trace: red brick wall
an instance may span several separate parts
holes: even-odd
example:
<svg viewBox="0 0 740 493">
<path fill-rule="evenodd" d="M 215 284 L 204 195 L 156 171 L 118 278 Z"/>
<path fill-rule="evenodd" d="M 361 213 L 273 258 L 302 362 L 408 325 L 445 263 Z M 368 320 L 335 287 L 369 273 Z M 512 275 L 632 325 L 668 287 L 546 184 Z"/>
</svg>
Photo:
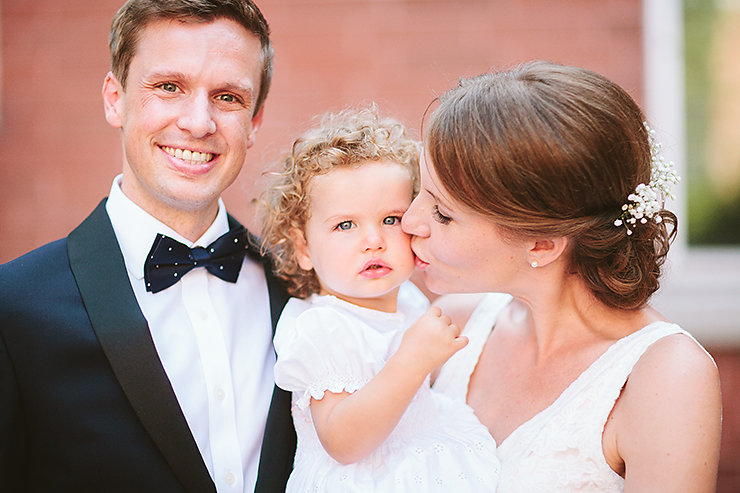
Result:
<svg viewBox="0 0 740 493">
<path fill-rule="evenodd" d="M 0 261 L 6 261 L 28 250 L 68 233 L 97 202 L 97 198 L 107 191 L 106 184 L 120 167 L 120 154 L 117 134 L 104 121 L 100 91 L 107 68 L 107 30 L 117 1 L 2 0 L 2 85 L 0 107 L 0 235 L 2 242 Z"/>
<path fill-rule="evenodd" d="M 722 493 L 735 493 L 740 492 L 740 350 L 727 348 L 714 350 L 710 349 L 719 368 L 723 400 L 723 429 L 720 456 L 720 468 L 717 492 Z"/>
<path fill-rule="evenodd" d="M 275 81 L 267 102 L 265 120 L 248 165 L 261 166 L 274 161 L 313 115 L 348 105 L 375 100 L 385 112 L 399 117 L 418 135 L 422 112 L 433 97 L 452 85 L 458 77 L 475 75 L 494 67 L 540 58 L 585 66 L 604 73 L 624 86 L 638 101 L 642 101 L 641 0 L 405 0 L 257 0 L 272 28 L 276 52 Z M 100 91 L 108 67 L 107 36 L 110 19 L 123 0 L 2 0 L 2 81 L 0 113 L 0 263 L 11 259 L 26 251 L 67 234 L 108 191 L 112 177 L 120 170 L 121 155 L 117 133 L 104 121 Z M 721 492 L 740 491 L 740 419 L 739 415 L 740 356 L 730 351 L 718 356 L 725 398 L 725 424 Z M 250 225 L 249 198 L 254 195 L 254 185 L 241 178 L 225 195 L 233 213 Z"/>
<path fill-rule="evenodd" d="M 456 79 L 538 57 L 587 66 L 611 76 L 641 100 L 640 2 L 636 0 L 570 0 L 562 3 L 549 0 L 407 0 L 362 1 L 356 0 L 263 0 L 259 3 L 271 26 L 276 50 L 275 82 L 267 103 L 265 121 L 249 164 L 256 167 L 275 160 L 309 118 L 325 110 L 375 100 L 385 112 L 398 116 L 417 134 L 422 113 L 433 97 L 452 85 Z M 117 133 L 104 121 L 100 91 L 108 67 L 107 36 L 110 19 L 123 0 L 3 0 L 1 4 L 3 73 L 0 115 L 0 236 L 0 262 L 9 260 L 32 248 L 67 234 L 97 203 L 108 190 L 112 178 L 120 168 L 120 152 Z M 253 193 L 247 180 L 240 179 L 225 195 L 233 213 L 248 223 L 247 197 Z"/>
</svg>

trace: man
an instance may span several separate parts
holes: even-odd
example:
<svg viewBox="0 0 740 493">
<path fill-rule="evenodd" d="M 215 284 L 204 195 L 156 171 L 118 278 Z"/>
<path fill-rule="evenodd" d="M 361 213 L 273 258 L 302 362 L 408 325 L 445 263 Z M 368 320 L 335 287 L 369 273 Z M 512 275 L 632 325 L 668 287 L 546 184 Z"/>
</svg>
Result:
<svg viewBox="0 0 740 493">
<path fill-rule="evenodd" d="M 252 0 L 129 0 L 114 17 L 110 41 L 112 68 L 102 86 L 106 121 L 122 131 L 123 171 L 114 181 L 108 198 L 66 238 L 52 243 L 0 267 L 0 492 L 205 492 L 282 491 L 292 466 L 295 438 L 290 416 L 290 395 L 274 387 L 272 331 L 287 296 L 243 228 L 227 214 L 219 196 L 236 179 L 262 120 L 264 100 L 270 85 L 272 56 L 268 26 Z"/>
</svg>

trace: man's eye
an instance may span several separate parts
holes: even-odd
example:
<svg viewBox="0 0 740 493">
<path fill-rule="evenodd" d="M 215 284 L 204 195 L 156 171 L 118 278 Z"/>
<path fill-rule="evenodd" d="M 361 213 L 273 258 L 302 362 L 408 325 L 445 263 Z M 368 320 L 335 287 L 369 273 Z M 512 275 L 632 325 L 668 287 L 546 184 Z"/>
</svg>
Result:
<svg viewBox="0 0 740 493">
<path fill-rule="evenodd" d="M 166 92 L 173 93 L 177 91 L 177 87 L 175 84 L 171 83 L 164 83 L 160 85 L 161 89 Z"/>
<path fill-rule="evenodd" d="M 402 219 L 398 216 L 389 216 L 383 219 L 383 224 L 386 225 L 392 225 L 399 224 L 401 220 Z"/>
<path fill-rule="evenodd" d="M 242 99 L 237 96 L 233 94 L 221 94 L 217 96 L 217 100 L 227 103 L 237 103 L 241 104 L 242 103 Z"/>
<path fill-rule="evenodd" d="M 442 224 L 447 224 L 453 219 L 447 216 L 446 216 L 440 212 L 438 206 L 434 205 L 432 209 L 432 215 L 434 219 L 438 222 Z"/>
<path fill-rule="evenodd" d="M 338 224 L 335 229 L 346 230 L 347 230 L 351 229 L 353 224 L 352 221 L 343 221 Z"/>
</svg>

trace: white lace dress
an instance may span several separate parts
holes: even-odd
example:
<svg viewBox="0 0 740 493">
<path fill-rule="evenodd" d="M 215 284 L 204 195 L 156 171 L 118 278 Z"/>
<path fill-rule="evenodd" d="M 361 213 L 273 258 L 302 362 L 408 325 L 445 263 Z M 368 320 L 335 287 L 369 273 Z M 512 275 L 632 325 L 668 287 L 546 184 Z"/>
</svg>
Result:
<svg viewBox="0 0 740 493">
<path fill-rule="evenodd" d="M 399 294 L 398 312 L 391 314 L 359 307 L 330 296 L 313 296 L 306 300 L 290 299 L 281 316 L 275 338 L 275 347 L 279 357 L 274 370 L 277 386 L 293 392 L 292 412 L 298 440 L 294 468 L 287 485 L 287 492 L 410 492 L 414 491 L 469 492 L 495 492 L 499 470 L 495 442 L 462 399 L 455 399 L 431 391 L 427 380 L 416 394 L 398 425 L 384 443 L 367 458 L 354 464 L 343 465 L 331 458 L 323 448 L 314 429 L 309 405 L 311 397 L 321 399 L 325 392 L 354 392 L 374 377 L 397 348 L 405 329 L 421 315 L 429 304 L 426 299 L 411 283 L 405 283 Z"/>
<path fill-rule="evenodd" d="M 624 480 L 609 467 L 602 451 L 602 434 L 607 419 L 632 369 L 643 353 L 651 344 L 665 336 L 678 333 L 689 335 L 677 325 L 664 322 L 655 322 L 619 340 L 611 346 L 574 381 L 563 392 L 551 405 L 520 426 L 499 445 L 497 453 L 501 463 L 501 474 L 498 489 L 499 493 L 584 492 L 610 493 L 623 491 Z M 435 382 L 434 389 L 459 398 L 467 395 L 469 379 L 499 313 L 511 300 L 510 295 L 488 294 L 479 304 L 462 333 L 470 338 L 470 344 L 455 355 L 446 363 Z"/>
</svg>

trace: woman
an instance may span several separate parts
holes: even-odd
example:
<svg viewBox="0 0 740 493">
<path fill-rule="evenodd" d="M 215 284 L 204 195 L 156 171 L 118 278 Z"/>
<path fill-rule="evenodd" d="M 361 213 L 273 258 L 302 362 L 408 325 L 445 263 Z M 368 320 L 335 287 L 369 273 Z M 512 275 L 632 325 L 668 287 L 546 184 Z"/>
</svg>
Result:
<svg viewBox="0 0 740 493">
<path fill-rule="evenodd" d="M 583 491 L 714 492 L 719 452 L 721 408 L 718 374 L 713 360 L 692 337 L 648 305 L 648 299 L 658 289 L 660 272 L 677 224 L 674 214 L 662 209 L 662 196 L 676 176 L 661 159 L 638 106 L 625 91 L 602 76 L 580 68 L 534 62 L 510 71 L 483 75 L 460 83 L 441 97 L 426 130 L 425 155 L 421 165 L 421 191 L 403 218 L 403 229 L 414 236 L 411 243 L 428 288 L 437 294 L 499 292 L 507 295 L 486 295 L 473 312 L 468 299 L 444 297 L 438 301 L 470 338 L 470 344 L 447 362 L 435 384 L 436 389 L 465 397 L 497 442 L 502 468 L 499 492 Z"/>
</svg>

